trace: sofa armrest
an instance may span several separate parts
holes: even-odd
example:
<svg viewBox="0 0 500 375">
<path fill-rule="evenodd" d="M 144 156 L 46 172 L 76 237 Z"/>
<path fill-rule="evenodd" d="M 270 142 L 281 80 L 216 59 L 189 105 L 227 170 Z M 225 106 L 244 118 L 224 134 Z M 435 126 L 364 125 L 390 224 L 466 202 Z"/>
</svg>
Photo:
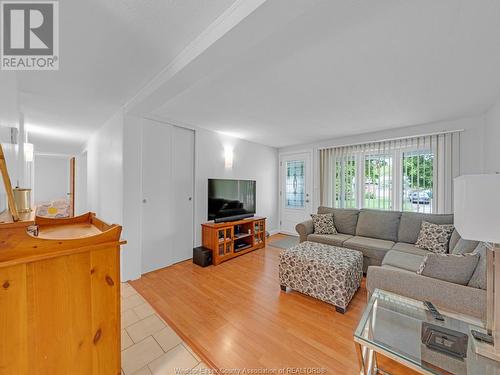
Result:
<svg viewBox="0 0 500 375">
<path fill-rule="evenodd" d="M 376 266 L 369 266 L 367 274 L 367 280 L 366 284 L 369 295 L 373 293 L 375 289 L 379 289 L 422 301 L 430 301 L 438 307 L 451 311 L 460 313 L 478 318 L 484 320 L 486 319 L 486 291 L 481 289 L 474 288 L 419 275 L 408 271 Z"/>
<path fill-rule="evenodd" d="M 297 224 L 295 228 L 298 233 L 300 238 L 300 242 L 303 242 L 307 240 L 308 235 L 313 233 L 314 231 L 313 223 L 311 219 L 298 224 Z"/>
</svg>

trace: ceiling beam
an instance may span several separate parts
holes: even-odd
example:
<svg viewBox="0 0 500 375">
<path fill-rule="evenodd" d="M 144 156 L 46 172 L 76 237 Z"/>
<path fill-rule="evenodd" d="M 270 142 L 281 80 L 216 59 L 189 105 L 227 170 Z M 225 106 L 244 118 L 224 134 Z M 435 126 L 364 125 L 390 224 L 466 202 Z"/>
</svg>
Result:
<svg viewBox="0 0 500 375">
<path fill-rule="evenodd" d="M 252 47 L 263 41 L 277 31 L 283 28 L 291 21 L 318 4 L 322 0 L 274 0 L 270 1 L 262 0 L 238 0 L 189 45 L 159 74 L 125 106 L 125 112 L 139 116 L 148 117 L 170 100 L 198 82 L 234 64 Z"/>
<path fill-rule="evenodd" d="M 223 36 L 259 7 L 268 0 L 237 0 L 195 39 L 167 66 L 129 101 L 125 106 L 125 111 L 130 113 L 139 114 L 146 114 L 153 110 L 152 104 L 148 99 L 164 85 Z"/>
</svg>

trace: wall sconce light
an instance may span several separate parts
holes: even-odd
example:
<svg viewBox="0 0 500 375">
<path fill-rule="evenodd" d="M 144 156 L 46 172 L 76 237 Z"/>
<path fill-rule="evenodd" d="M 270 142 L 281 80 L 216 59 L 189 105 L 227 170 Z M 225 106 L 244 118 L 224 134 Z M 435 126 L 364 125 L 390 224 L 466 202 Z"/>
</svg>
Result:
<svg viewBox="0 0 500 375">
<path fill-rule="evenodd" d="M 28 162 L 33 162 L 34 154 L 34 147 L 32 143 L 25 143 L 24 145 L 25 161 Z"/>
<path fill-rule="evenodd" d="M 225 146 L 224 148 L 225 166 L 226 169 L 232 169 L 233 165 L 233 148 L 230 146 Z"/>
</svg>

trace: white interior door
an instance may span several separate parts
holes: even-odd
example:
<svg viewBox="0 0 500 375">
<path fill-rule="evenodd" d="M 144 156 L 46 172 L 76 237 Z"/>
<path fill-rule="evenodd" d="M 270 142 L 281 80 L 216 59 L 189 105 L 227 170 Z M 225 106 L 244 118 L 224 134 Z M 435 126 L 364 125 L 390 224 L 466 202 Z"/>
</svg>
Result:
<svg viewBox="0 0 500 375">
<path fill-rule="evenodd" d="M 193 193 L 194 187 L 194 131 L 187 129 L 173 126 L 172 158 L 173 162 L 172 167 L 172 174 L 174 205 L 174 225 L 175 231 L 172 236 L 173 240 L 173 256 L 172 261 L 175 263 L 192 258 L 193 241 L 194 211 Z"/>
<path fill-rule="evenodd" d="M 189 130 L 149 120 L 144 120 L 143 125 L 142 150 L 142 191 L 143 195 L 142 216 L 142 273 L 153 271 L 192 257 L 194 216 L 193 209 L 194 167 L 194 132 Z"/>
<path fill-rule="evenodd" d="M 147 120 L 143 122 L 142 166 L 142 190 L 143 194 L 142 217 L 142 273 L 148 272 L 168 266 L 173 263 L 173 256 L 172 252 L 174 229 L 171 212 L 173 200 L 173 192 L 171 180 L 172 170 L 172 126 Z"/>
<path fill-rule="evenodd" d="M 298 153 L 281 156 L 280 161 L 281 184 L 280 191 L 280 232 L 288 234 L 297 235 L 295 228 L 297 224 L 310 218 L 312 207 L 312 185 L 311 162 L 311 153 Z"/>
</svg>

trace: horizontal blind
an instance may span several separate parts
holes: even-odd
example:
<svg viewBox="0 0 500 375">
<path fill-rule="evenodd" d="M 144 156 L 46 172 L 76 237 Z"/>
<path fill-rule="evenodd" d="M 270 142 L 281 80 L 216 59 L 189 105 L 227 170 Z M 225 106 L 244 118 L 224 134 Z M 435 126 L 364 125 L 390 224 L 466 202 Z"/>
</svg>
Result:
<svg viewBox="0 0 500 375">
<path fill-rule="evenodd" d="M 367 208 L 421 212 L 452 212 L 452 179 L 459 174 L 459 159 L 460 131 L 440 134 L 321 149 L 319 153 L 320 171 L 320 205 L 343 208 Z"/>
</svg>

